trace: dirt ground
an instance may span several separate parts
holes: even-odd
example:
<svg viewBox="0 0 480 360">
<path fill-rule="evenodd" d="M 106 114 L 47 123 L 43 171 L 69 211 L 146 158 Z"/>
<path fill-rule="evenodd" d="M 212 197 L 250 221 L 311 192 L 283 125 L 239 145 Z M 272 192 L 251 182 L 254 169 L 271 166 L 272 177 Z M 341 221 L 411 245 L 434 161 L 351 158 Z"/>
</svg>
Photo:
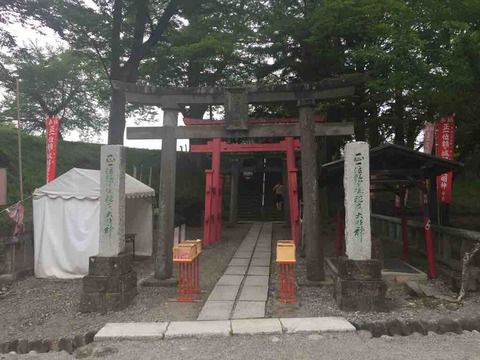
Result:
<svg viewBox="0 0 480 360">
<path fill-rule="evenodd" d="M 375 321 L 399 319 L 405 320 L 410 319 L 429 319 L 465 317 L 480 313 L 480 293 L 469 293 L 463 303 L 454 303 L 433 298 L 419 298 L 410 296 L 403 284 L 388 283 L 386 307 L 385 312 L 369 312 L 365 313 L 341 311 L 336 305 L 333 296 L 333 279 L 327 277 L 325 284 L 321 286 L 309 286 L 306 277 L 306 263 L 305 258 L 297 257 L 297 289 L 298 305 L 288 305 L 280 304 L 277 300 L 278 278 L 276 266 L 272 263 L 269 292 L 269 299 L 267 303 L 267 317 L 293 317 L 342 316 L 351 321 Z M 289 229 L 281 225 L 276 224 L 273 229 L 272 244 L 274 250 L 276 240 L 288 238 L 289 234 Z M 429 281 L 429 285 L 441 293 L 450 296 L 455 296 L 445 285 L 441 278 L 434 281 Z M 334 256 L 334 229 L 331 224 L 326 249 L 326 256 Z M 274 261 L 274 255 L 271 260 Z"/>
<path fill-rule="evenodd" d="M 222 233 L 222 240 L 209 249 L 205 249 L 201 257 L 201 284 L 202 292 L 200 301 L 195 303 L 180 303 L 174 301 L 176 293 L 175 288 L 152 288 L 138 287 L 139 292 L 132 305 L 123 311 L 104 315 L 80 313 L 78 309 L 82 284 L 82 280 L 51 280 L 30 278 L 20 281 L 4 292 L 0 299 L 0 342 L 18 339 L 34 340 L 39 339 L 53 339 L 85 333 L 92 330 L 98 330 L 108 322 L 149 321 L 180 320 L 195 320 L 205 300 L 219 278 L 223 273 L 230 259 L 250 227 L 244 224 L 231 228 L 223 228 Z M 136 260 L 135 267 L 139 281 L 153 272 L 151 260 Z M 201 228 L 187 228 L 187 238 L 201 238 Z"/>
</svg>

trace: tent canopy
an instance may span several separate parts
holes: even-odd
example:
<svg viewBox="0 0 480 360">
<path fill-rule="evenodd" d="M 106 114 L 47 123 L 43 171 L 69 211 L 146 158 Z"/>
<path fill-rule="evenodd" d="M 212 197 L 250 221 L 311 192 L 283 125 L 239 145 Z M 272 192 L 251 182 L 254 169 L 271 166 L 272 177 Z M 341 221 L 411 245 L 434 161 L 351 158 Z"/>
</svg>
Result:
<svg viewBox="0 0 480 360">
<path fill-rule="evenodd" d="M 72 169 L 42 187 L 35 190 L 33 195 L 37 197 L 46 196 L 53 198 L 60 197 L 64 199 L 74 198 L 79 199 L 89 199 L 96 200 L 100 198 L 100 171 L 87 169 L 73 168 Z M 154 190 L 126 173 L 125 186 L 125 192 L 126 198 L 137 198 L 152 197 L 156 194 Z"/>
<path fill-rule="evenodd" d="M 98 254 L 100 235 L 100 171 L 74 168 L 34 192 L 33 203 L 35 264 L 35 276 L 42 278 L 75 278 L 82 277 L 88 273 L 89 265 L 89 258 Z M 125 185 L 126 200 L 125 213 L 125 232 L 135 234 L 135 253 L 139 255 L 150 256 L 152 251 L 153 228 L 152 201 L 154 190 L 126 174 Z"/>
</svg>

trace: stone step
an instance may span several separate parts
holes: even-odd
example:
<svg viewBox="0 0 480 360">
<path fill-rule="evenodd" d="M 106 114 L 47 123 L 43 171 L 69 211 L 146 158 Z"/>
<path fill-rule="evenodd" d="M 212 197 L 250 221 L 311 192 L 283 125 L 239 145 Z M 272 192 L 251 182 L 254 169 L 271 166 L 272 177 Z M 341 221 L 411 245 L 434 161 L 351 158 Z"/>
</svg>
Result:
<svg viewBox="0 0 480 360">
<path fill-rule="evenodd" d="M 122 323 L 107 323 L 94 337 L 94 342 L 129 340 L 138 340 L 140 341 L 160 339 L 169 339 L 183 337 L 202 337 L 211 336 L 222 337 L 234 335 L 242 335 L 294 333 L 328 333 L 351 332 L 356 331 L 355 327 L 344 318 L 340 317 L 319 317 L 315 318 L 284 318 L 254 319 L 241 319 L 214 321 L 180 321 L 149 323 L 140 322 Z"/>
</svg>

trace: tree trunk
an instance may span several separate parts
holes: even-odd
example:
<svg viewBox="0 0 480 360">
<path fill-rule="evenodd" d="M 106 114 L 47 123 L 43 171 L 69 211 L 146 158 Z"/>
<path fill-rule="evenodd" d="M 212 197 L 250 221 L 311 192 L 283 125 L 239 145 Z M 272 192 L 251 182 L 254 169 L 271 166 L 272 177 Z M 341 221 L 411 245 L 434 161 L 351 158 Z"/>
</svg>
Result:
<svg viewBox="0 0 480 360">
<path fill-rule="evenodd" d="M 405 127 L 404 120 L 405 122 L 404 115 L 404 104 L 403 99 L 401 94 L 397 94 L 395 98 L 395 103 L 393 107 L 394 133 L 394 144 L 399 145 L 405 145 Z"/>
<path fill-rule="evenodd" d="M 374 117 L 376 118 L 371 118 L 368 122 L 368 136 L 370 147 L 373 148 L 378 146 L 382 143 L 381 138 L 379 130 L 379 123 L 378 118 Z"/>
<path fill-rule="evenodd" d="M 372 100 L 368 100 L 370 104 L 367 106 L 368 120 L 368 140 L 371 149 L 378 146 L 382 143 L 382 138 L 379 127 L 380 122 L 378 116 L 378 109 L 376 104 Z"/>
<path fill-rule="evenodd" d="M 417 137 L 419 133 L 420 126 L 416 120 L 410 119 L 408 122 L 406 119 L 406 146 L 411 149 L 415 149 L 415 142 Z"/>
<path fill-rule="evenodd" d="M 126 99 L 124 93 L 121 91 L 112 89 L 110 109 L 109 121 L 108 144 L 123 145 L 124 140 L 125 120 L 125 111 Z"/>
<path fill-rule="evenodd" d="M 363 85 L 355 87 L 354 104 L 353 114 L 354 126 L 354 133 L 356 141 L 366 141 L 366 128 L 365 113 L 363 107 L 363 103 L 365 95 L 365 89 Z"/>
</svg>

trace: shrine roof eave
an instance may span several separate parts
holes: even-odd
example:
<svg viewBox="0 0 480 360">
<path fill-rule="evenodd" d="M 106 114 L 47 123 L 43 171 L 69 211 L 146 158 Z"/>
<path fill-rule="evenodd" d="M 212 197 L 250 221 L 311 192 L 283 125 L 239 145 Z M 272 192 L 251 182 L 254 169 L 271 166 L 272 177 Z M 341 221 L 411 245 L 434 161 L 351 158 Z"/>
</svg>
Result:
<svg viewBox="0 0 480 360">
<path fill-rule="evenodd" d="M 376 182 L 379 183 L 386 181 L 381 179 L 388 178 L 388 182 L 402 184 L 407 180 L 412 184 L 424 178 L 431 178 L 451 171 L 456 172 L 464 167 L 462 163 L 445 159 L 432 155 L 410 149 L 406 147 L 392 144 L 385 144 L 370 150 L 370 172 L 372 179 L 372 184 Z M 340 159 L 323 165 L 321 169 L 320 181 L 322 185 L 329 183 L 336 183 L 343 181 L 344 167 L 344 159 Z M 376 179 L 374 177 L 382 177 Z"/>
</svg>

